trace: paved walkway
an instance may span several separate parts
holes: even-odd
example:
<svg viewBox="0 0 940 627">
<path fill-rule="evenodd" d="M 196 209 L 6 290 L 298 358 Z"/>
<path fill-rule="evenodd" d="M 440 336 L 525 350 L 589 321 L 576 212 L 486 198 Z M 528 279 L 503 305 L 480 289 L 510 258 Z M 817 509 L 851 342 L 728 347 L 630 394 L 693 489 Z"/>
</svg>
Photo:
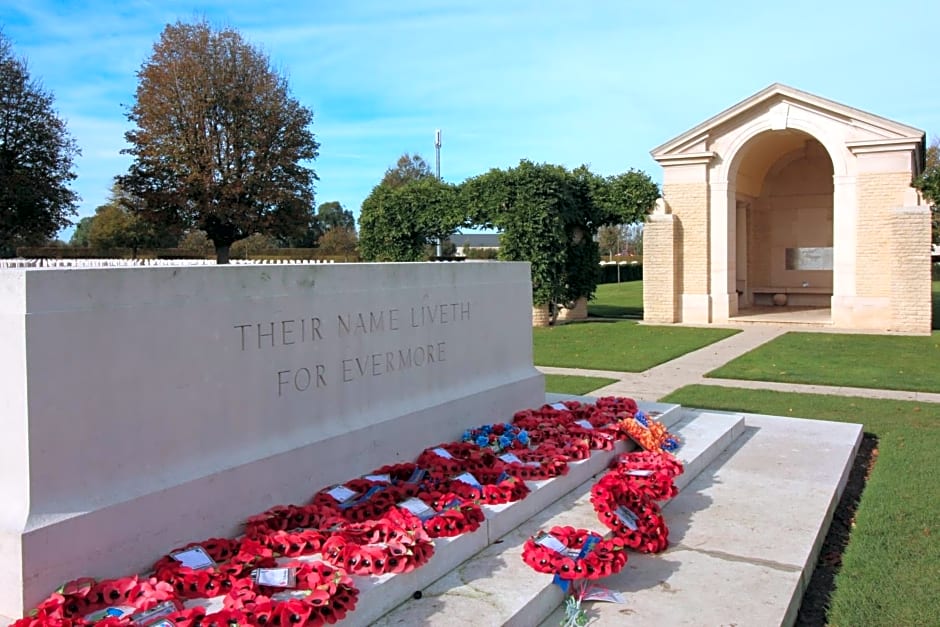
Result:
<svg viewBox="0 0 940 627">
<path fill-rule="evenodd" d="M 538 367 L 541 372 L 548 374 L 581 375 L 614 378 L 616 382 L 589 393 L 590 396 L 629 396 L 640 400 L 655 401 L 684 386 L 695 384 L 816 394 L 838 395 L 940 403 L 940 393 L 934 393 L 770 382 L 707 378 L 705 374 L 793 329 L 789 326 L 762 325 L 741 327 L 741 332 L 730 337 L 639 373 L 628 373 L 574 368 Z"/>
</svg>

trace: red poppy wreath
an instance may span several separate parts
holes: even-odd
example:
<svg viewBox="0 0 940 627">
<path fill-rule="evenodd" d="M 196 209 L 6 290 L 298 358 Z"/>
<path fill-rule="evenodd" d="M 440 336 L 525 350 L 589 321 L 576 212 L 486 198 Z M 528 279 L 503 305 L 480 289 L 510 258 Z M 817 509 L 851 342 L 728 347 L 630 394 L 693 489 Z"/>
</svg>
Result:
<svg viewBox="0 0 940 627">
<path fill-rule="evenodd" d="M 658 553 L 668 547 L 668 530 L 659 507 L 651 498 L 642 495 L 632 487 L 630 482 L 613 473 L 608 473 L 591 488 L 591 501 L 600 521 L 612 530 L 616 536 L 621 538 L 626 546 L 643 553 Z"/>
</svg>

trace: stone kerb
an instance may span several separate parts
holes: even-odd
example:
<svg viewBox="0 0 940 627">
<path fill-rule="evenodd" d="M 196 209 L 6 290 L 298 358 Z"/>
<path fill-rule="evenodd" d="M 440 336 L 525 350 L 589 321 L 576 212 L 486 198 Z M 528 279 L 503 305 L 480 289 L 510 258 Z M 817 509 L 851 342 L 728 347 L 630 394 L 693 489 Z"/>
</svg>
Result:
<svg viewBox="0 0 940 627">
<path fill-rule="evenodd" d="M 398 460 L 411 460 L 425 445 L 457 438 L 465 426 L 506 419 L 519 408 L 540 405 L 544 398 L 543 378 L 532 366 L 529 265 L 528 264 L 379 264 L 43 270 L 0 271 L 0 335 L 5 357 L 0 372 L 0 405 L 4 418 L 4 437 L 0 447 L 0 615 L 17 616 L 69 578 L 118 576 L 147 568 L 157 556 L 186 542 L 235 533 L 244 518 L 279 503 L 306 502 L 315 490 Z"/>
</svg>

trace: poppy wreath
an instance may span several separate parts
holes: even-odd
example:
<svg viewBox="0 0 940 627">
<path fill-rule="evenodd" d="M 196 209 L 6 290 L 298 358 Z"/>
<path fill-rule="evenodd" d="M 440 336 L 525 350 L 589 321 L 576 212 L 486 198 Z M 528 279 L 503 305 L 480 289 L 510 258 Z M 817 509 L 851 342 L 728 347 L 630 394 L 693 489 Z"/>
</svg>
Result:
<svg viewBox="0 0 940 627">
<path fill-rule="evenodd" d="M 400 463 L 391 465 L 386 465 L 372 471 L 369 475 L 374 476 L 388 475 L 391 481 L 391 485 L 395 487 L 400 497 L 406 498 L 415 496 L 431 482 L 428 471 L 414 463 Z"/>
<path fill-rule="evenodd" d="M 466 461 L 450 449 L 455 449 L 455 443 L 442 443 L 436 446 L 425 449 L 417 458 L 415 462 L 417 466 L 427 469 L 429 478 L 436 480 L 463 472 L 467 470 Z M 442 455 L 437 451 L 444 451 L 449 457 Z M 469 450 L 468 446 L 463 446 L 463 450 Z"/>
<path fill-rule="evenodd" d="M 625 418 L 618 423 L 618 427 L 645 450 L 657 452 L 662 451 L 670 452 L 679 448 L 679 437 L 669 433 L 663 424 L 647 416 L 644 412 L 640 411 L 630 418 Z"/>
<path fill-rule="evenodd" d="M 492 505 L 513 502 L 523 499 L 529 494 L 530 490 L 525 482 L 500 469 L 501 470 L 479 470 L 474 473 L 474 477 L 479 481 L 480 487 L 473 486 L 458 479 L 453 479 L 446 484 L 446 489 L 464 499 Z"/>
<path fill-rule="evenodd" d="M 566 432 L 564 426 L 566 422 L 555 417 L 547 416 L 542 416 L 539 410 L 527 410 L 523 412 L 517 412 L 516 417 L 513 424 L 521 430 L 525 430 L 531 443 L 536 445 L 548 439 L 564 436 Z M 553 413 L 560 416 L 563 413 L 553 410 Z"/>
<path fill-rule="evenodd" d="M 168 615 L 164 617 L 166 621 L 171 623 L 176 627 L 201 627 L 207 618 L 205 607 L 197 606 L 195 607 L 182 609 L 174 613 Z M 95 625 L 100 625 L 103 623 L 98 623 Z M 238 623 L 239 625 L 245 623 Z"/>
<path fill-rule="evenodd" d="M 89 578 L 78 579 L 64 585 L 39 604 L 31 615 L 12 623 L 13 627 L 75 626 L 95 624 L 104 627 L 130 625 L 129 616 L 109 617 L 96 621 L 85 620 L 88 615 L 113 606 L 128 606 L 142 612 L 164 601 L 169 601 L 181 607 L 173 587 L 154 578 L 145 579 L 133 576 L 99 581 Z"/>
<path fill-rule="evenodd" d="M 498 453 L 510 450 L 522 450 L 528 448 L 529 442 L 529 436 L 524 428 L 506 423 L 497 423 L 489 425 L 485 425 L 472 429 L 465 430 L 462 436 L 462 441 L 471 443 L 482 448 L 488 448 Z"/>
<path fill-rule="evenodd" d="M 510 462 L 505 462 L 505 472 L 523 481 L 542 480 L 568 474 L 568 459 L 556 447 L 549 445 L 543 445 L 533 450 L 521 451 L 513 453 L 522 463 Z"/>
<path fill-rule="evenodd" d="M 467 442 L 452 442 L 443 444 L 435 448 L 444 449 L 452 456 L 451 460 L 444 459 L 432 449 L 426 450 L 417 460 L 418 464 L 425 465 L 429 468 L 429 479 L 436 481 L 445 480 L 454 475 L 464 472 L 475 472 L 479 470 L 500 468 L 503 464 L 492 449 L 482 448 L 473 443 Z M 457 469 L 452 471 L 452 467 Z"/>
<path fill-rule="evenodd" d="M 359 522 L 378 519 L 400 500 L 399 490 L 391 484 L 380 484 L 361 478 L 348 481 L 344 485 L 357 492 L 361 495 L 346 503 L 338 505 L 340 515 L 349 522 Z"/>
<path fill-rule="evenodd" d="M 318 552 L 332 531 L 339 528 L 347 522 L 335 509 L 321 505 L 295 506 L 277 506 L 247 520 L 246 525 L 246 536 L 258 542 L 276 554 L 291 557 L 306 555 Z"/>
<path fill-rule="evenodd" d="M 632 417 L 638 410 L 637 402 L 634 399 L 626 397 L 601 397 L 596 400 L 595 405 L 599 410 L 612 413 L 616 415 L 628 414 Z"/>
<path fill-rule="evenodd" d="M 672 498 L 678 494 L 678 489 L 675 485 L 673 477 L 663 472 L 659 472 L 649 469 L 625 468 L 620 467 L 610 472 L 609 476 L 616 477 L 621 481 L 629 482 L 632 490 L 644 497 L 657 501 L 664 501 Z"/>
<path fill-rule="evenodd" d="M 619 438 L 619 431 L 615 428 L 587 428 L 578 424 L 572 423 L 567 426 L 568 433 L 571 437 L 587 441 L 590 450 L 613 450 L 616 442 Z"/>
<path fill-rule="evenodd" d="M 325 542 L 321 552 L 324 560 L 355 575 L 373 575 L 410 572 L 426 563 L 434 553 L 434 546 L 418 517 L 398 508 L 393 508 L 379 520 L 361 523 L 352 523 L 342 530 L 335 533 Z"/>
<path fill-rule="evenodd" d="M 455 495 L 456 502 L 439 510 L 436 514 L 424 522 L 424 527 L 430 538 L 451 537 L 478 530 L 485 517 L 482 508 L 476 503 L 461 499 Z"/>
<path fill-rule="evenodd" d="M 666 474 L 674 478 L 684 473 L 683 463 L 672 455 L 661 452 L 645 451 L 633 451 L 619 456 L 612 462 L 611 469 L 617 471 L 624 469 L 647 469 Z"/>
<path fill-rule="evenodd" d="M 538 572 L 556 575 L 563 580 L 598 579 L 615 574 L 623 568 L 628 558 L 623 540 L 617 537 L 605 540 L 600 535 L 593 532 L 568 526 L 562 527 L 557 526 L 549 529 L 548 534 L 556 539 L 566 549 L 561 553 L 539 542 L 536 537 L 530 537 L 524 544 L 522 557 L 525 563 Z M 585 551 L 585 545 L 588 541 L 593 545 Z"/>
<path fill-rule="evenodd" d="M 559 452 L 563 456 L 570 461 L 574 461 L 586 459 L 591 456 L 591 452 L 590 441 L 583 437 L 573 437 L 569 435 L 565 438 L 558 440 L 554 440 L 547 442 L 555 447 Z"/>
<path fill-rule="evenodd" d="M 400 498 L 398 489 L 390 484 L 383 484 L 359 478 L 345 482 L 342 486 L 354 492 L 355 496 L 344 502 L 340 502 L 330 494 L 332 487 L 323 489 L 315 494 L 312 499 L 310 505 L 328 508 L 335 510 L 337 514 L 347 521 L 352 522 L 359 522 L 379 519 L 382 514 L 395 505 Z"/>
<path fill-rule="evenodd" d="M 219 596 L 231 590 L 236 580 L 244 576 L 253 568 L 271 566 L 275 564 L 272 550 L 258 542 L 247 537 L 240 540 L 217 538 L 190 544 L 174 550 L 157 561 L 152 567 L 155 577 L 172 585 L 178 597 L 184 599 Z M 185 566 L 171 554 L 200 546 L 211 559 L 216 563 L 215 567 L 195 569 Z"/>
<path fill-rule="evenodd" d="M 478 530 L 485 517 L 483 511 L 478 503 L 463 498 L 452 492 L 443 492 L 433 489 L 419 493 L 416 497 L 430 507 L 435 513 L 423 521 L 423 528 L 430 538 L 451 537 Z"/>
<path fill-rule="evenodd" d="M 243 588 L 230 592 L 222 602 L 226 610 L 243 613 L 253 624 L 318 625 L 337 622 L 355 609 L 359 593 L 352 579 L 342 570 L 322 562 L 292 561 L 277 568 L 293 568 L 295 581 L 293 588 L 283 588 L 257 584 L 249 578 Z M 285 615 L 287 609 L 301 619 L 300 621 L 290 615 Z"/>
<path fill-rule="evenodd" d="M 631 481 L 626 481 L 617 474 L 609 473 L 591 487 L 591 501 L 599 520 L 613 531 L 616 536 L 622 539 L 625 546 L 643 553 L 659 553 L 668 547 L 668 530 L 660 509 L 654 500 L 641 494 L 633 488 Z"/>
<path fill-rule="evenodd" d="M 667 453 L 638 452 L 623 454 L 612 463 L 610 473 L 618 475 L 623 479 L 631 482 L 634 489 L 648 497 L 658 501 L 666 500 L 672 498 L 678 494 L 678 489 L 675 485 L 674 479 L 683 472 L 682 463 Z"/>
</svg>

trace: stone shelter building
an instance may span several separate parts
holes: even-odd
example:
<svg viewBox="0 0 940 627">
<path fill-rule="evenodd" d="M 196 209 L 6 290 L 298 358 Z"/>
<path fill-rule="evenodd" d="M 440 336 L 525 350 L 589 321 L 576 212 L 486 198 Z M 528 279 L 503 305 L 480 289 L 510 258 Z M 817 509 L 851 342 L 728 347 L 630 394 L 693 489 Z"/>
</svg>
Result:
<svg viewBox="0 0 940 627">
<path fill-rule="evenodd" d="M 927 334 L 931 333 L 930 209 L 910 183 L 923 170 L 926 144 L 923 131 L 780 84 L 774 84 L 651 151 L 663 168 L 663 195 L 644 229 L 644 320 L 659 323 L 729 323 L 740 317 L 768 317 L 779 321 L 827 323 L 840 328 Z"/>
</svg>

